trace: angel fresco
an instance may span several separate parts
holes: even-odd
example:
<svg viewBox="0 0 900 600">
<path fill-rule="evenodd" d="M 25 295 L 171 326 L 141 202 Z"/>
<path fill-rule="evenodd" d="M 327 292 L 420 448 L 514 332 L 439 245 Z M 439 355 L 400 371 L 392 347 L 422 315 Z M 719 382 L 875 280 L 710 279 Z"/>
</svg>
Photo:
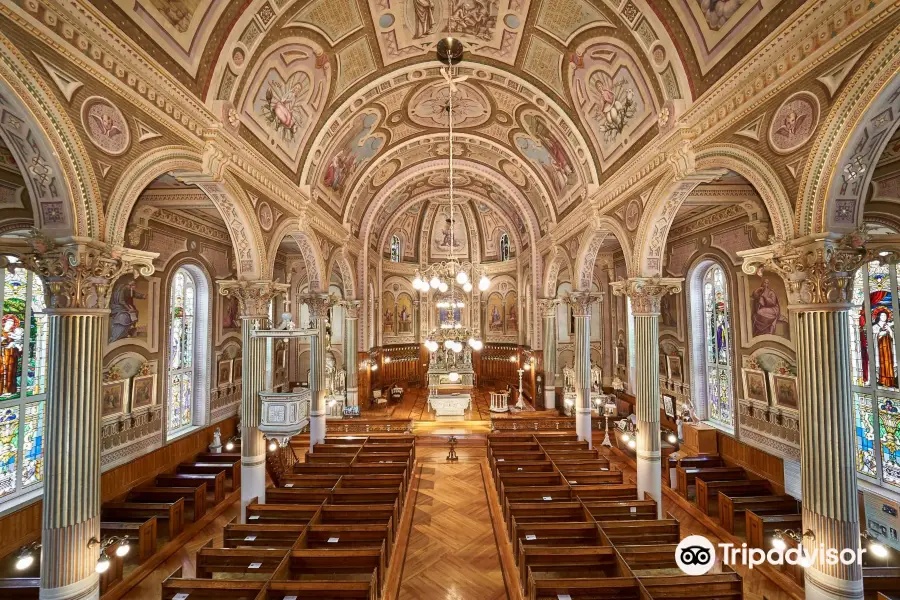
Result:
<svg viewBox="0 0 900 600">
<path fill-rule="evenodd" d="M 526 128 L 531 135 L 517 138 L 517 145 L 521 153 L 538 165 L 545 173 L 557 195 L 563 194 L 569 185 L 574 182 L 575 176 L 574 168 L 565 150 L 564 146 L 541 117 L 534 115 L 526 115 L 523 120 Z"/>
<path fill-rule="evenodd" d="M 351 130 L 344 139 L 329 161 L 323 176 L 323 184 L 329 189 L 338 193 L 342 193 L 346 185 L 353 177 L 362 165 L 374 157 L 381 148 L 384 142 L 383 137 L 371 135 L 379 120 L 378 114 L 366 113 L 357 117 Z"/>
<path fill-rule="evenodd" d="M 274 78 L 270 79 L 267 84 L 263 102 L 260 111 L 266 122 L 282 135 L 282 140 L 289 141 L 293 139 L 298 129 L 304 125 L 304 112 L 302 108 L 302 100 L 310 89 L 310 79 L 306 73 L 300 72 L 292 75 L 284 82 L 278 81 Z"/>
<path fill-rule="evenodd" d="M 597 71 L 590 78 L 589 94 L 595 102 L 589 114 L 596 122 L 599 130 L 608 141 L 621 134 L 637 111 L 637 99 L 634 91 L 625 79 L 614 80 L 611 76 L 602 71 Z"/>
</svg>

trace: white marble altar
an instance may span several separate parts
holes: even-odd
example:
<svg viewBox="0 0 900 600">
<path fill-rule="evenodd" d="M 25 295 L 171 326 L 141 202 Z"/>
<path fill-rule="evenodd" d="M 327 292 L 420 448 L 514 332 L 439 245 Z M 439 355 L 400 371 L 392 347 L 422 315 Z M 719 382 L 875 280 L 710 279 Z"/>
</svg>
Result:
<svg viewBox="0 0 900 600">
<path fill-rule="evenodd" d="M 438 417 L 447 416 L 465 416 L 465 412 L 471 408 L 471 395 L 467 393 L 454 393 L 452 394 L 436 394 L 429 396 L 428 402 L 431 409 Z"/>
</svg>

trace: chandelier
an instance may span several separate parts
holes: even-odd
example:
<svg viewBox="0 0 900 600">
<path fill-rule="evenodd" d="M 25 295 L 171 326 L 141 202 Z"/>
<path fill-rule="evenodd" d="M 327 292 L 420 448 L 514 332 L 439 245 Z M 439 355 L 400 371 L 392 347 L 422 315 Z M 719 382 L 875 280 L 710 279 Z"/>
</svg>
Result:
<svg viewBox="0 0 900 600">
<path fill-rule="evenodd" d="M 457 287 L 467 294 L 472 293 L 476 284 L 480 291 L 486 291 L 490 285 L 490 279 L 482 267 L 470 261 L 460 261 L 455 257 L 454 194 L 453 99 L 458 84 L 468 77 L 456 77 L 455 64 L 461 60 L 463 48 L 460 41 L 449 35 L 438 42 L 437 51 L 439 60 L 447 62 L 441 69 L 444 80 L 437 85 L 449 85 L 449 91 L 447 104 L 449 132 L 449 181 L 448 185 L 450 214 L 450 240 L 448 260 L 426 266 L 422 271 L 417 270 L 412 285 L 418 291 L 425 293 L 431 291 L 440 293 L 445 296 L 435 304 L 437 308 L 449 311 L 449 319 L 441 319 L 439 326 L 428 334 L 424 346 L 433 354 L 441 346 L 458 354 L 463 350 L 465 342 L 474 350 L 479 350 L 484 346 L 474 330 L 463 327 L 461 322 L 456 319 L 456 310 L 466 307 L 462 294 L 457 295 Z"/>
</svg>

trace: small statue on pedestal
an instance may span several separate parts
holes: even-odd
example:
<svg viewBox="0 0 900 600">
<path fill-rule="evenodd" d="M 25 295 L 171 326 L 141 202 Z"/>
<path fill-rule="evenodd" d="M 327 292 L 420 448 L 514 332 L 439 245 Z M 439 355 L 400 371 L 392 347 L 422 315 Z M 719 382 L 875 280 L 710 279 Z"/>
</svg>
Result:
<svg viewBox="0 0 900 600">
<path fill-rule="evenodd" d="M 458 442 L 457 438 L 455 436 L 451 435 L 448 441 L 449 445 L 449 452 L 446 460 L 450 462 L 454 462 L 458 461 L 458 457 L 455 448 Z"/>
<path fill-rule="evenodd" d="M 210 452 L 215 453 L 221 453 L 222 451 L 221 431 L 218 426 L 214 431 L 213 435 L 213 439 L 212 443 L 208 447 Z"/>
</svg>

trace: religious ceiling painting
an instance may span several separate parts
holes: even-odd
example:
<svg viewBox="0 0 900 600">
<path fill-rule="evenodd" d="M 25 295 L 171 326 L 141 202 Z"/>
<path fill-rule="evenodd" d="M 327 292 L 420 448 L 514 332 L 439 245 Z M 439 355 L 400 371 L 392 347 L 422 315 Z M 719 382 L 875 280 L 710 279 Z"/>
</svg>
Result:
<svg viewBox="0 0 900 600">
<path fill-rule="evenodd" d="M 522 38 L 522 30 L 528 14 L 530 0 L 397 0 L 393 2 L 369 0 L 383 60 L 386 66 L 411 57 L 425 55 L 432 52 L 438 40 L 447 35 L 448 26 L 454 36 L 460 38 L 469 52 L 513 64 Z"/>
<path fill-rule="evenodd" d="M 466 218 L 459 203 L 455 205 L 452 216 L 449 204 L 441 204 L 436 211 L 432 227 L 429 248 L 429 256 L 434 259 L 445 259 L 450 257 L 452 247 L 452 256 L 459 259 L 469 258 L 470 248 L 468 230 Z"/>
<path fill-rule="evenodd" d="M 529 161 L 541 176 L 557 200 L 557 210 L 561 212 L 569 199 L 575 192 L 580 182 L 579 171 L 573 158 L 573 154 L 559 133 L 553 130 L 545 117 L 533 111 L 526 111 L 521 118 L 524 131 L 515 135 L 515 144 L 520 153 Z"/>
<path fill-rule="evenodd" d="M 331 153 L 322 166 L 318 188 L 331 207 L 339 211 L 343 204 L 343 199 L 353 187 L 352 183 L 363 170 L 368 163 L 385 145 L 386 139 L 385 134 L 375 131 L 381 119 L 378 113 L 373 111 L 365 111 L 350 121 L 349 129 L 340 139 L 339 143 L 331 149 Z"/>
<path fill-rule="evenodd" d="M 283 45 L 267 55 L 254 72 L 243 101 L 240 122 L 294 171 L 298 169 L 302 151 L 311 132 L 313 124 L 318 120 L 328 96 L 330 79 L 327 59 L 321 50 L 306 40 L 299 40 Z"/>
<path fill-rule="evenodd" d="M 733 48 L 778 4 L 780 0 L 673 0 L 672 6 L 686 31 L 687 37 L 693 48 L 702 73 L 705 74 Z"/>
<path fill-rule="evenodd" d="M 643 135 L 652 129 L 657 120 L 658 108 L 647 79 L 634 57 L 615 40 L 606 37 L 601 41 L 593 40 L 574 54 L 570 67 L 571 77 L 570 83 L 580 118 L 590 132 L 597 150 L 601 171 L 604 171 Z"/>
<path fill-rule="evenodd" d="M 812 137 L 818 124 L 820 109 L 818 98 L 810 92 L 800 91 L 787 98 L 775 112 L 770 125 L 768 139 L 772 150 L 778 154 L 790 154 L 804 146 Z"/>
<path fill-rule="evenodd" d="M 192 76 L 197 76 L 202 53 L 215 29 L 219 19 L 227 9 L 229 3 L 212 0 L 113 0 L 117 6 L 151 37 L 164 51 Z"/>
<path fill-rule="evenodd" d="M 412 121 L 424 127 L 435 128 L 447 128 L 449 124 L 449 109 L 450 93 L 449 86 L 441 80 L 424 85 L 412 98 L 409 103 L 409 116 Z M 453 97 L 453 121 L 454 127 L 466 128 L 478 126 L 484 124 L 490 116 L 490 104 L 485 94 L 473 85 L 466 83 L 459 83 L 456 88 L 456 92 Z"/>
</svg>

